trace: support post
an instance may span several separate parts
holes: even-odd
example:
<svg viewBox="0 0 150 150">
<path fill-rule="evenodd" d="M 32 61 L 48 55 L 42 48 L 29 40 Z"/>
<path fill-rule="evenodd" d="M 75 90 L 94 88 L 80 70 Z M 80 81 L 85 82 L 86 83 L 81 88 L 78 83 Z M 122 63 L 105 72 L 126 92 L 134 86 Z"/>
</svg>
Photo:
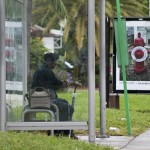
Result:
<svg viewBox="0 0 150 150">
<path fill-rule="evenodd" d="M 149 1 L 149 18 L 150 16 L 150 0 Z"/>
<path fill-rule="evenodd" d="M 99 82 L 100 80 L 99 85 L 100 103 L 100 136 L 103 137 L 107 137 L 106 132 L 106 60 L 105 56 L 106 58 L 106 54 L 105 37 L 105 0 L 100 0 L 100 58 L 99 63 L 100 61 L 99 69 L 100 71 Z"/>
<path fill-rule="evenodd" d="M 88 89 L 89 93 L 88 98 L 89 102 L 88 103 L 89 107 L 88 111 L 89 125 L 89 142 L 95 142 L 95 0 L 88 0 Z"/>
<path fill-rule="evenodd" d="M 0 0 L 0 37 L 1 35 L 0 42 L 0 129 L 1 131 L 5 131 L 6 129 L 6 125 L 5 127 L 6 121 L 6 101 L 5 103 L 6 97 L 6 70 L 5 53 L 5 4 L 4 0 Z"/>
<path fill-rule="evenodd" d="M 28 24 L 27 19 L 27 13 L 28 13 L 27 11 L 29 0 L 25 0 L 27 1 L 24 1 L 23 6 L 23 12 L 24 12 L 22 17 L 23 17 L 22 23 L 23 25 L 23 34 L 22 39 L 23 37 L 23 44 L 22 42 L 23 48 L 23 57 L 24 55 L 23 60 L 23 66 L 24 64 L 23 68 L 24 66 L 23 73 L 23 94 L 24 96 L 27 92 L 27 71 L 28 73 L 27 66 L 28 61 L 27 59 L 27 55 L 28 57 L 27 52 L 27 46 L 28 48 L 27 43 L 27 22 Z M 25 104 L 23 104 L 24 107 Z M 24 101 L 22 102 L 24 103 Z"/>
</svg>

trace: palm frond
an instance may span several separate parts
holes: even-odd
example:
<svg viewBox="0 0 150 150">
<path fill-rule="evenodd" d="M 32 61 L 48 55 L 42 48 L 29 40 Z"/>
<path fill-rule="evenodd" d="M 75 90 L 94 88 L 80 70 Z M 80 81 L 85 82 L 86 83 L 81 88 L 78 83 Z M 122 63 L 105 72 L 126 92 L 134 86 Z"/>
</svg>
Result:
<svg viewBox="0 0 150 150">
<path fill-rule="evenodd" d="M 111 18 L 115 17 L 114 16 L 114 12 L 112 4 L 108 1 L 106 1 L 106 10 L 105 8 L 106 12 L 106 15 L 110 17 Z"/>
<path fill-rule="evenodd" d="M 62 17 L 64 17 L 61 19 L 68 18 L 68 13 L 64 4 L 62 0 L 49 0 L 50 4 L 51 5 L 52 5 L 55 12 Z"/>
<path fill-rule="evenodd" d="M 51 18 L 49 22 L 48 22 L 46 27 L 44 31 L 44 34 L 49 33 L 49 30 L 53 28 L 54 28 L 54 27 L 57 21 L 58 23 L 59 21 L 59 19 L 57 15 L 56 14 L 52 17 Z"/>
<path fill-rule="evenodd" d="M 63 39 L 65 43 L 67 42 L 69 34 L 71 23 L 69 22 L 65 25 L 64 30 L 64 34 Z"/>
<path fill-rule="evenodd" d="M 81 18 L 81 17 L 77 19 L 76 30 L 76 35 L 75 33 L 76 37 L 77 38 L 75 38 L 77 42 L 78 48 L 79 49 L 83 46 L 83 42 L 85 30 L 85 18 Z"/>
</svg>

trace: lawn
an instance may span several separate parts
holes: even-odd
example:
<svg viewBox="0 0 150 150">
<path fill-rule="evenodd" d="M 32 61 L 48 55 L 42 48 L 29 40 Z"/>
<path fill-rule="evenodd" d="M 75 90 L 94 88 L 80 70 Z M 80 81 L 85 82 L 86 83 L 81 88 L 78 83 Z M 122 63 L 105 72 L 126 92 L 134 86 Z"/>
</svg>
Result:
<svg viewBox="0 0 150 150">
<path fill-rule="evenodd" d="M 131 130 L 132 136 L 136 136 L 142 133 L 147 130 L 150 126 L 150 116 L 149 118 L 150 112 L 150 96 L 147 94 L 143 95 L 139 94 L 128 94 L 129 99 L 129 109 L 131 125 Z M 119 109 L 115 109 L 107 108 L 106 111 L 106 133 L 110 135 L 124 135 L 124 136 L 128 135 L 126 119 L 126 115 L 124 97 L 124 93 L 119 96 L 120 107 Z M 77 89 L 76 96 L 75 107 L 75 111 L 73 116 L 73 120 L 76 121 L 88 121 L 88 90 L 83 90 Z M 96 132 L 99 133 L 100 129 L 100 102 L 99 93 L 97 89 L 95 92 L 95 117 Z M 58 96 L 67 100 L 71 103 L 72 97 L 73 89 L 69 89 L 68 91 L 64 92 L 59 92 Z M 15 116 L 21 116 L 21 107 L 14 109 L 14 112 Z M 109 131 L 110 127 L 114 127 L 120 129 L 116 131 L 115 132 L 111 130 L 110 129 Z M 82 133 L 88 133 L 85 131 L 79 132 Z"/>
<path fill-rule="evenodd" d="M 67 137 L 56 137 L 48 136 L 42 133 L 38 133 L 22 132 L 13 132 L 9 131 L 11 132 L 0 132 L 0 149 L 3 150 L 114 150 L 110 147 L 102 146 L 99 145 L 86 143 L 78 140 L 74 140 Z"/>
<path fill-rule="evenodd" d="M 147 130 L 150 126 L 150 116 L 149 118 L 150 112 L 150 96 L 145 94 L 146 95 L 136 94 L 128 94 L 129 99 L 129 109 L 131 125 L 131 130 L 132 136 L 136 136 L 142 133 Z M 106 111 L 106 129 L 107 134 L 112 135 L 124 135 L 124 136 L 128 135 L 126 119 L 125 105 L 124 98 L 124 94 L 119 95 L 120 108 L 118 109 L 113 109 L 107 108 Z M 84 120 L 82 121 L 88 120 L 88 91 L 86 90 L 77 90 L 76 98 L 75 111 L 74 116 L 74 120 Z M 96 123 L 96 129 L 98 133 L 100 129 L 100 101 L 99 94 L 98 90 L 96 90 L 95 95 L 95 101 L 96 107 L 95 105 L 96 120 L 95 125 Z M 70 92 L 64 93 L 60 93 L 59 96 L 64 98 L 70 101 L 71 104 L 71 96 L 72 94 L 70 90 Z M 109 131 L 110 127 L 115 127 L 119 129 L 120 130 L 114 131 L 110 130 Z"/>
<path fill-rule="evenodd" d="M 136 136 L 144 132 L 145 131 L 149 128 L 150 128 L 150 116 L 149 118 L 150 110 L 150 102 L 149 95 L 145 95 L 129 94 L 129 109 L 131 125 L 131 132 L 132 136 Z M 128 135 L 127 127 L 126 118 L 125 108 L 124 95 L 121 95 L 120 98 L 120 108 L 119 110 L 113 109 L 107 109 L 106 114 L 107 119 L 106 120 L 107 128 L 107 132 L 111 135 Z M 116 133 L 108 131 L 110 127 L 116 127 L 120 129 L 120 131 Z M 98 122 L 98 117 L 97 120 Z"/>
<path fill-rule="evenodd" d="M 0 145 L 1 149 L 5 149 L 9 150 L 14 149 L 41 149 L 45 150 L 50 149 L 55 150 L 59 149 L 82 150 L 86 149 L 97 150 L 97 149 L 102 150 L 110 150 L 113 148 L 107 147 L 99 146 L 82 142 L 77 140 L 73 140 L 68 138 L 62 137 L 51 137 L 47 136 L 44 132 L 40 132 L 36 131 L 37 132 L 27 132 L 29 133 L 23 132 L 0 132 L 0 138 L 2 139 L 6 139 L 0 141 Z M 132 136 L 136 136 L 142 133 L 147 130 L 150 126 L 150 102 L 149 95 L 133 94 L 129 94 L 129 108 L 131 124 L 131 130 Z M 106 133 L 109 135 L 119 135 L 126 136 L 128 135 L 125 109 L 124 96 L 123 94 L 119 96 L 120 108 L 118 109 L 113 109 L 107 108 L 106 111 Z M 88 90 L 82 90 L 78 89 L 76 95 L 75 110 L 73 118 L 74 121 L 88 121 Z M 100 104 L 99 93 L 97 89 L 95 92 L 95 109 L 96 117 L 95 122 L 97 135 L 98 134 L 100 133 Z M 69 89 L 68 91 L 64 92 L 59 92 L 59 97 L 66 99 L 71 103 L 73 89 Z M 78 130 L 74 132 L 77 134 L 88 134 L 88 131 L 82 131 Z M 21 113 L 21 109 L 19 108 L 13 110 L 15 114 L 19 112 Z M 115 131 L 110 130 L 110 127 L 114 127 L 119 129 Z"/>
</svg>

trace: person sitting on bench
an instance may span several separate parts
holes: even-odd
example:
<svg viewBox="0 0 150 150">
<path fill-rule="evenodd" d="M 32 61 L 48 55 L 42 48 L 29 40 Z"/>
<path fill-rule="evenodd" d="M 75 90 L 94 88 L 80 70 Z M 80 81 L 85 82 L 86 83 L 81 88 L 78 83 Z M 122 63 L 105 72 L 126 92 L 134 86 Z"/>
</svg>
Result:
<svg viewBox="0 0 150 150">
<path fill-rule="evenodd" d="M 46 53 L 44 56 L 44 64 L 38 69 L 34 72 L 32 84 L 31 88 L 33 89 L 37 87 L 43 87 L 50 90 L 51 98 L 52 102 L 58 107 L 59 111 L 59 121 L 70 121 L 72 117 L 74 110 L 74 108 L 69 104 L 67 100 L 59 98 L 58 97 L 56 91 L 57 90 L 60 88 L 64 88 L 67 87 L 68 83 L 66 81 L 62 81 L 58 79 L 57 78 L 54 73 L 53 70 L 55 68 L 56 64 L 56 62 L 59 58 L 59 56 L 57 54 L 53 53 Z M 65 130 L 64 132 L 63 130 L 63 134 L 69 134 L 69 130 Z M 71 137 L 76 138 L 72 131 Z M 62 131 L 56 131 L 58 134 Z"/>
</svg>

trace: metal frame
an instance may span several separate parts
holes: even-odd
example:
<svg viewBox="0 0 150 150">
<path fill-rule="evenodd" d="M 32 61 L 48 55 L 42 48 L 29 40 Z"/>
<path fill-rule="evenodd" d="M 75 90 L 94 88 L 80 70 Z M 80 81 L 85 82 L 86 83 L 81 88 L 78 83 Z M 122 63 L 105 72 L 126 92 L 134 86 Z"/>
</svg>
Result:
<svg viewBox="0 0 150 150">
<path fill-rule="evenodd" d="M 13 122 L 7 122 L 6 127 L 7 125 L 7 130 L 67 130 L 82 129 L 86 129 L 86 130 L 88 129 L 87 122 L 17 122 L 19 123 Z"/>
<path fill-rule="evenodd" d="M 88 0 L 88 86 L 88 96 L 89 114 L 88 119 L 89 117 L 89 142 L 95 142 L 95 0 Z"/>
<path fill-rule="evenodd" d="M 124 92 L 124 88 L 120 87 L 121 88 L 118 88 L 117 83 L 121 81 L 122 82 L 123 82 L 123 78 L 122 80 L 115 77 L 119 76 L 118 75 L 118 71 L 116 70 L 119 70 L 118 66 L 116 62 L 117 62 L 116 46 L 115 39 L 115 34 L 113 30 L 113 93 L 122 93 Z M 131 82 L 133 82 L 132 87 L 134 84 L 135 88 L 133 86 L 131 89 L 131 84 L 128 82 L 130 82 L 127 78 L 127 81 L 128 93 L 135 94 L 133 93 L 138 94 L 136 93 L 146 94 L 150 93 L 148 88 L 147 90 L 146 87 L 148 87 L 149 82 L 148 80 L 142 81 L 137 80 L 133 81 Z M 148 17 L 123 17 L 126 21 L 126 26 L 131 26 L 127 23 L 134 22 L 135 22 L 134 25 L 135 27 L 136 25 L 137 27 L 138 21 L 141 26 L 143 24 L 141 23 L 145 21 L 150 22 L 150 18 Z M 138 87 L 140 87 L 140 89 L 136 89 L 136 85 Z M 137 83 L 141 83 L 142 87 L 141 86 Z M 142 86 L 145 84 L 147 86 Z M 118 18 L 114 18 L 114 20 L 116 19 Z M 121 84 L 120 85 L 121 87 Z"/>
<path fill-rule="evenodd" d="M 100 64 L 99 66 L 100 74 L 99 79 L 100 77 L 100 84 L 99 82 L 100 88 L 100 118 L 100 135 L 103 137 L 107 137 L 106 132 L 106 50 L 105 37 L 106 39 L 105 32 L 106 34 L 105 29 L 105 0 L 100 0 L 100 41 L 101 39 L 100 44 L 100 56 L 99 60 Z"/>
<path fill-rule="evenodd" d="M 23 68 L 24 66 L 23 73 L 23 94 L 24 96 L 27 92 L 27 69 L 28 71 L 27 64 L 27 60 L 28 62 L 27 58 L 28 54 L 27 49 L 27 12 L 28 4 L 28 0 L 24 0 L 23 7 L 23 13 L 24 11 L 23 16 L 23 38 L 22 36 L 23 40 L 23 51 L 24 49 L 23 53 L 23 57 L 24 55 L 22 62 L 23 60 L 23 66 L 24 64 Z"/>
<path fill-rule="evenodd" d="M 6 71 L 5 54 L 5 50 L 4 52 L 5 46 L 5 4 L 4 0 L 1 0 L 0 3 L 0 36 L 1 34 L 0 43 L 0 130 L 4 131 L 5 130 L 6 114 L 6 106 L 5 102 L 6 96 Z"/>
<path fill-rule="evenodd" d="M 51 116 L 51 120 L 54 121 L 55 121 L 55 115 L 53 111 L 45 109 L 27 109 L 29 110 L 25 110 L 22 114 L 22 120 L 24 123 L 26 114 L 31 113 L 47 113 Z M 56 117 L 56 121 L 60 119 Z"/>
<path fill-rule="evenodd" d="M 58 37 L 54 37 L 54 49 L 61 49 L 62 47 L 62 36 Z"/>
</svg>

